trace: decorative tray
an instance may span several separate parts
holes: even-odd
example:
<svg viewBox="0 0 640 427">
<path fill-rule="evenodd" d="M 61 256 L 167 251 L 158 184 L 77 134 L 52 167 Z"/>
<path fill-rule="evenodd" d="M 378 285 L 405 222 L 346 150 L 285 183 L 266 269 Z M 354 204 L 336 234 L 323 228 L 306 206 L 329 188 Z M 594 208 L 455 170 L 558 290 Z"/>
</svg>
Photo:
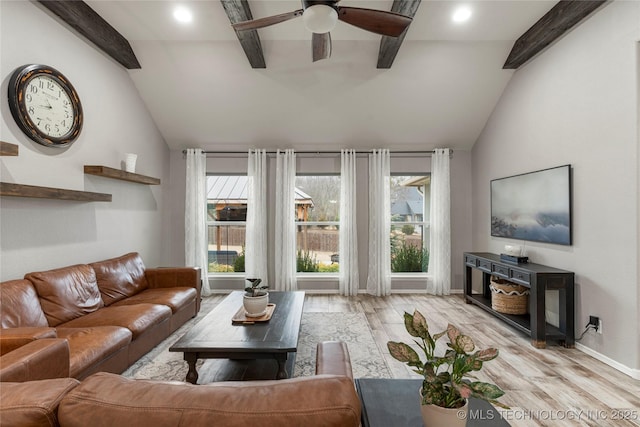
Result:
<svg viewBox="0 0 640 427">
<path fill-rule="evenodd" d="M 232 323 L 237 324 L 253 324 L 257 322 L 265 322 L 271 319 L 271 318 L 276 306 L 274 303 L 269 303 L 267 306 L 266 311 L 264 315 L 260 317 L 248 317 L 245 310 L 243 306 L 241 306 L 232 319 Z"/>
</svg>

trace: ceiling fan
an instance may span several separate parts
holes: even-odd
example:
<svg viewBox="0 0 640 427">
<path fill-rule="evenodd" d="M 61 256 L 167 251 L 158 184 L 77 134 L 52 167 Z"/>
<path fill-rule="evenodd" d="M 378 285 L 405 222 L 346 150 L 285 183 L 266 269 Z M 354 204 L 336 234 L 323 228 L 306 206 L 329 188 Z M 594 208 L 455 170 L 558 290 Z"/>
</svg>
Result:
<svg viewBox="0 0 640 427">
<path fill-rule="evenodd" d="M 233 28 L 238 31 L 259 29 L 276 24 L 301 16 L 307 29 L 312 32 L 312 56 L 314 62 L 320 60 L 329 58 L 331 54 L 331 41 L 330 32 L 339 20 L 368 31 L 385 36 L 396 37 L 400 36 L 412 22 L 412 18 L 394 12 L 352 7 L 341 7 L 336 4 L 341 0 L 301 0 L 303 9 L 267 17 L 232 24 Z"/>
</svg>

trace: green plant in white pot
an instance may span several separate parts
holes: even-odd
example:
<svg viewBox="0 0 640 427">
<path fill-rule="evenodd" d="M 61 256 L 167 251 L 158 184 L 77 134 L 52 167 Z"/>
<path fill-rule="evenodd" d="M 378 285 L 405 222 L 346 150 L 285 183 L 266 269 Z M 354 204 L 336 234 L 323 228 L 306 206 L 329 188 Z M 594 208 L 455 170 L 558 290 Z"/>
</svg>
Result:
<svg viewBox="0 0 640 427">
<path fill-rule="evenodd" d="M 424 361 L 412 347 L 405 343 L 391 341 L 387 343 L 391 356 L 411 367 L 417 373 L 423 376 L 422 387 L 420 391 L 423 420 L 427 427 L 466 425 L 466 416 L 460 416 L 460 410 L 468 411 L 468 398 L 477 398 L 485 400 L 497 406 L 507 409 L 509 408 L 496 400 L 505 393 L 498 386 L 480 381 L 471 381 L 468 377 L 472 378 L 471 372 L 481 370 L 484 362 L 495 359 L 498 355 L 498 350 L 494 348 L 476 351 L 474 341 L 468 336 L 463 334 L 450 323 L 446 330 L 432 336 L 425 318 L 417 309 L 413 315 L 405 313 L 404 318 L 405 327 L 409 334 L 418 339 L 414 341 L 424 354 Z M 448 348 L 442 356 L 435 356 L 436 341 L 446 335 Z M 441 425 L 437 423 L 443 413 L 445 418 Z"/>
<path fill-rule="evenodd" d="M 243 298 L 243 304 L 247 317 L 260 317 L 265 314 L 268 303 L 268 292 L 265 290 L 269 287 L 266 283 L 262 283 L 262 279 L 258 278 L 247 278 L 246 280 L 251 283 L 245 287 L 245 292 Z"/>
</svg>

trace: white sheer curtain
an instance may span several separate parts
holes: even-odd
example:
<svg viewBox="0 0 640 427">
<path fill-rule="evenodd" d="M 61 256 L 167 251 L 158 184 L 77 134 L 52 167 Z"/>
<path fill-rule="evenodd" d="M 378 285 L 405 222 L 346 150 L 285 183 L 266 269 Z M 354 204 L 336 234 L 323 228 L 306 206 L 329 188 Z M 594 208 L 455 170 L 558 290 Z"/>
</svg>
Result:
<svg viewBox="0 0 640 427">
<path fill-rule="evenodd" d="M 277 150 L 276 175 L 276 205 L 275 228 L 275 286 L 271 287 L 276 290 L 287 291 L 297 290 L 296 277 L 296 245 L 295 222 L 295 191 L 296 157 L 293 149 Z"/>
<path fill-rule="evenodd" d="M 370 217 L 369 226 L 369 260 L 367 284 L 367 292 L 372 295 L 381 296 L 391 295 L 390 242 L 390 157 L 388 149 L 373 150 L 369 158 L 369 213 Z"/>
<path fill-rule="evenodd" d="M 430 220 L 430 253 L 428 270 L 431 277 L 431 281 L 427 288 L 428 292 L 437 295 L 449 295 L 451 286 L 451 240 L 450 217 L 450 149 L 435 149 L 431 159 L 431 197 Z"/>
<path fill-rule="evenodd" d="M 339 261 L 340 269 L 339 280 L 340 294 L 347 296 L 357 295 L 359 286 L 358 257 L 357 245 L 356 202 L 356 154 L 355 150 L 347 150 L 343 149 L 341 152 L 341 173 L 340 206 L 339 251 Z"/>
<path fill-rule="evenodd" d="M 186 158 L 186 185 L 185 208 L 185 263 L 189 266 L 200 267 L 201 271 L 202 285 L 201 294 L 205 296 L 210 295 L 211 291 L 208 280 L 208 244 L 206 218 L 207 218 L 206 156 L 201 149 L 187 149 Z"/>
<path fill-rule="evenodd" d="M 266 183 L 267 161 L 266 150 L 249 150 L 248 159 L 247 217 L 246 224 L 245 257 L 245 278 L 261 278 L 263 283 L 268 283 L 267 254 L 267 187 Z"/>
</svg>

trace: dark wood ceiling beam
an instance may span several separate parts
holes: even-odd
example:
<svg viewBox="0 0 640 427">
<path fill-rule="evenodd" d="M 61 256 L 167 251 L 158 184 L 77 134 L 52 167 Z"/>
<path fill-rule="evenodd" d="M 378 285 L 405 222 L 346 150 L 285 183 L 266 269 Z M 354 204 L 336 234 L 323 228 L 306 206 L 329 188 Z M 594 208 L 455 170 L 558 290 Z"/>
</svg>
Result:
<svg viewBox="0 0 640 427">
<path fill-rule="evenodd" d="M 516 69 L 538 54 L 568 31 L 594 12 L 599 8 L 611 0 L 561 0 L 538 21 L 521 36 L 516 41 L 502 69 Z"/>
<path fill-rule="evenodd" d="M 127 39 L 124 37 L 83 1 L 77 0 L 38 0 L 42 5 L 60 18 L 74 29 L 123 66 L 128 69 L 140 69 L 141 67 Z"/>
<path fill-rule="evenodd" d="M 392 65 L 395 58 L 403 42 L 407 32 L 411 26 L 411 24 L 400 36 L 396 37 L 383 36 L 381 40 L 377 65 L 377 69 L 389 69 Z M 391 11 L 413 18 L 415 15 L 422 0 L 394 0 Z"/>
<path fill-rule="evenodd" d="M 257 30 L 245 30 L 236 32 L 237 37 L 249 61 L 252 68 L 266 68 L 266 65 L 260 40 Z M 247 0 L 220 0 L 229 19 L 232 24 L 253 19 L 251 11 Z"/>
</svg>

